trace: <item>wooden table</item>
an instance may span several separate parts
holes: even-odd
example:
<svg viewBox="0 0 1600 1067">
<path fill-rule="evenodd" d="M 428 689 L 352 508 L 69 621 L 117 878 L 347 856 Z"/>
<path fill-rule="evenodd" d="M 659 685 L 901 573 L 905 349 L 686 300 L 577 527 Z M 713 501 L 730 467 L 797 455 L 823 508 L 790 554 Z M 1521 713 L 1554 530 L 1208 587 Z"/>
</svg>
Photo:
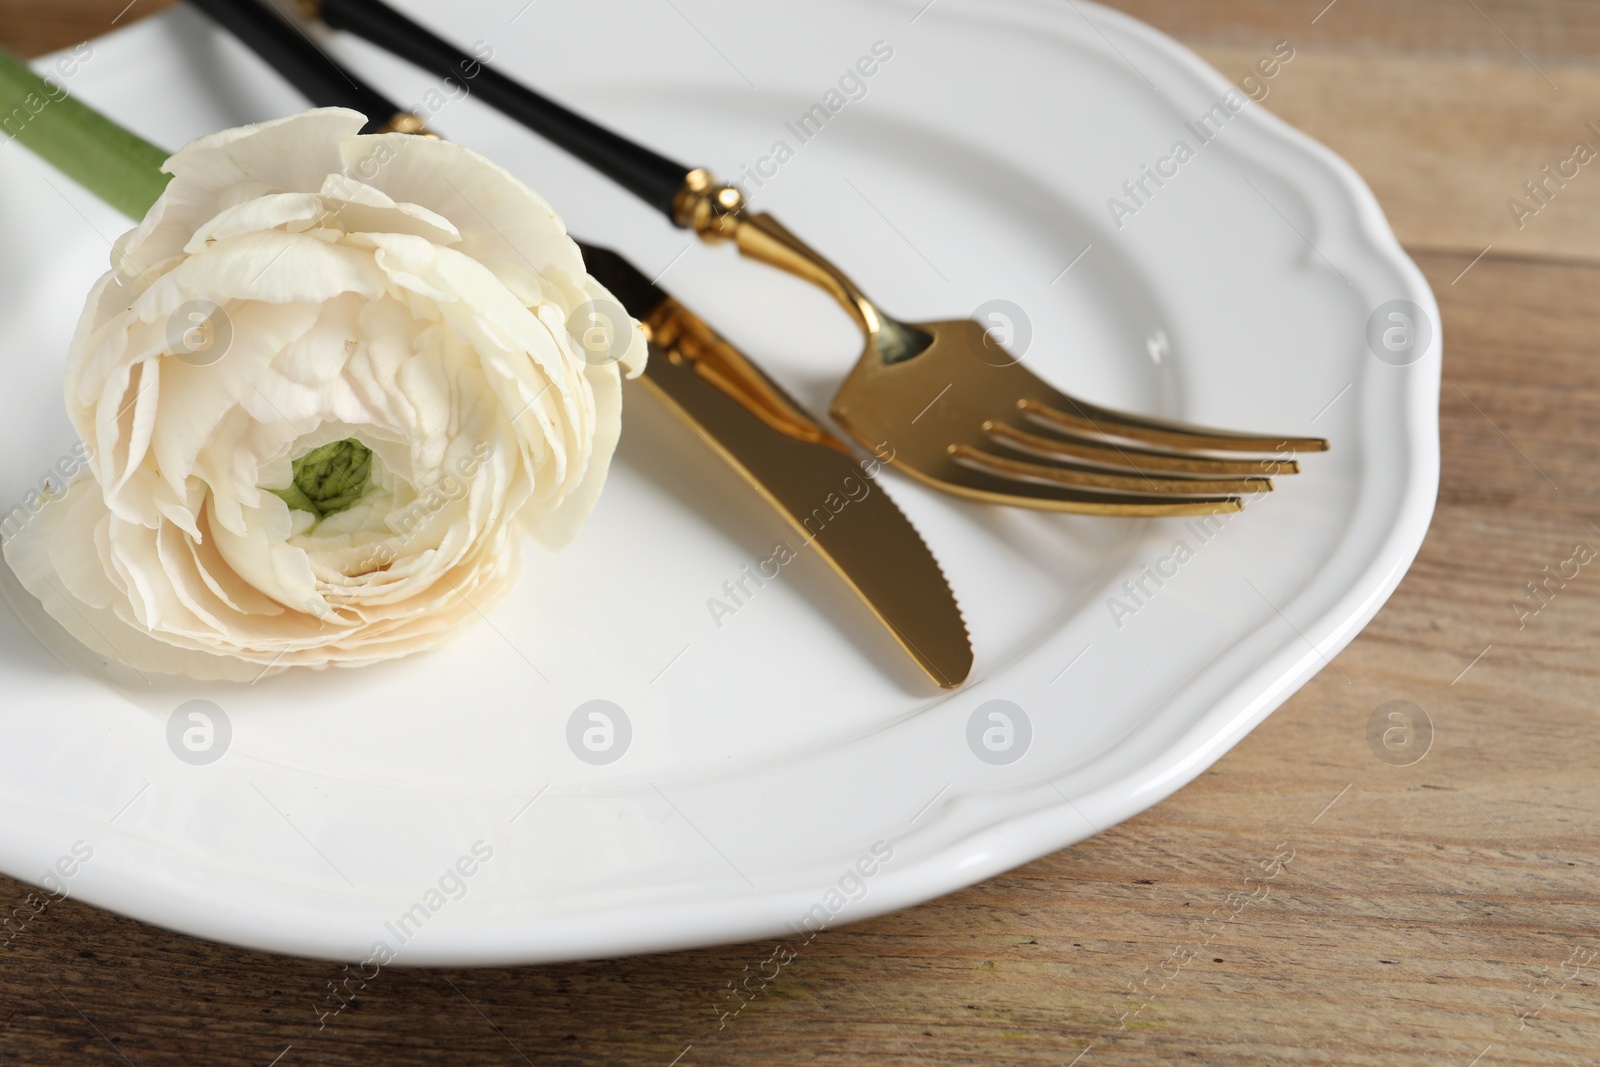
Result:
<svg viewBox="0 0 1600 1067">
<path fill-rule="evenodd" d="M 1600 162 L 1587 167 L 1519 229 L 1506 203 L 1544 164 L 1566 159 L 1600 118 L 1600 3 L 1573 0 L 1147 0 L 1118 5 L 1180 38 L 1232 75 L 1282 39 L 1297 50 L 1265 104 L 1341 153 L 1366 177 L 1440 298 L 1447 342 L 1442 402 L 1443 472 L 1436 519 L 1415 565 L 1387 606 L 1345 653 L 1212 769 L 1159 807 L 1088 841 L 945 899 L 818 937 L 762 998 L 717 1030 L 726 985 L 769 955 L 757 944 L 615 961 L 519 969 L 390 971 L 321 1031 L 312 1007 L 339 969 L 202 942 L 66 901 L 32 923 L 0 966 L 0 1060 L 24 1063 L 414 1064 L 437 1063 L 683 1064 L 993 1062 L 1011 1064 L 1590 1064 L 1600 1060 L 1599 693 L 1600 567 L 1585 567 L 1534 617 L 1513 610 L 1527 583 L 1600 539 L 1600 417 Z M 0 43 L 30 55 L 104 32 L 127 0 L 2 0 Z M 1377 759 L 1366 735 L 1373 710 L 1399 698 L 1423 707 L 1436 734 L 1426 758 L 1402 768 Z M 1245 879 L 1280 848 L 1294 856 L 1267 895 L 1236 910 Z M 0 899 L 20 899 L 26 887 L 0 878 Z M 138 0 L 123 22 L 163 6 Z"/>
</svg>

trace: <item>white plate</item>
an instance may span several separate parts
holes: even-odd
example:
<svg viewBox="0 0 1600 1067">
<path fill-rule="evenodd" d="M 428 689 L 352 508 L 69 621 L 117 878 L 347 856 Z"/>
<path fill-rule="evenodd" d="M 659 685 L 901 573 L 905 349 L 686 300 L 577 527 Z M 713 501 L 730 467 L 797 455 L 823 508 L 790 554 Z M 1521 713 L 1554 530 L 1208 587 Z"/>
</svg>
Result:
<svg viewBox="0 0 1600 1067">
<path fill-rule="evenodd" d="M 1348 643 L 1397 584 L 1423 538 L 1436 492 L 1440 347 L 1434 298 L 1349 166 L 1250 102 L 1205 145 L 1185 126 L 1225 97 L 1229 82 L 1173 42 L 1128 17 L 1091 5 L 1002 0 L 630 3 L 539 5 L 484 0 L 418 14 L 563 98 L 677 156 L 734 176 L 784 139 L 797 150 L 755 198 L 853 272 L 885 306 L 910 319 L 953 317 L 1000 298 L 1027 309 L 1033 369 L 1094 401 L 1219 425 L 1328 436 L 1335 448 L 1206 539 L 1183 521 L 1137 523 L 991 509 L 937 497 L 894 475 L 883 479 L 944 562 L 973 632 L 978 661 L 971 683 L 953 694 L 931 692 L 815 559 L 801 558 L 716 627 L 706 601 L 790 536 L 777 518 L 641 392 L 630 393 L 623 450 L 603 502 L 576 545 L 557 558 L 531 557 L 517 595 L 444 651 L 378 669 L 291 674 L 252 686 L 149 685 L 91 665 L 36 622 L 4 613 L 0 869 L 33 882 L 64 856 L 62 885 L 79 899 L 208 938 L 314 957 L 365 960 L 380 940 L 405 964 L 534 962 L 668 949 L 854 920 L 935 897 L 1074 842 L 1152 805 L 1200 773 Z M 623 250 L 702 312 L 820 411 L 858 348 L 852 326 L 819 293 L 676 232 L 611 187 L 471 101 L 450 102 L 435 126 L 509 165 L 552 199 L 578 234 Z M 74 441 L 59 402 L 62 357 L 83 296 L 126 222 L 12 146 L 0 180 L 6 242 L 0 346 L 10 356 L 0 429 L 0 499 L 18 500 Z M 303 106 L 259 62 L 181 9 L 96 41 L 71 90 L 164 145 Z M 574 709 L 600 698 L 626 709 L 632 742 L 609 766 L 581 762 L 566 742 Z M 207 766 L 179 760 L 166 739 L 173 710 L 195 698 L 225 709 L 232 745 Z M 881 40 L 894 54 L 809 144 L 787 128 Z M 1374 356 L 1368 320 L 1391 300 L 1411 300 L 1428 335 L 1403 359 Z M 1118 228 L 1106 203 L 1181 138 L 1198 150 Z M 1008 765 L 980 760 L 969 727 L 980 706 L 998 699 L 1023 709 Z M 427 101 L 428 80 L 343 37 L 329 46 L 407 103 Z M 1120 590 L 1148 565 L 1177 573 L 1136 601 Z M 440 877 L 477 844 L 493 854 L 468 877 Z M 1194 558 L 1161 563 L 1181 540 Z"/>
</svg>

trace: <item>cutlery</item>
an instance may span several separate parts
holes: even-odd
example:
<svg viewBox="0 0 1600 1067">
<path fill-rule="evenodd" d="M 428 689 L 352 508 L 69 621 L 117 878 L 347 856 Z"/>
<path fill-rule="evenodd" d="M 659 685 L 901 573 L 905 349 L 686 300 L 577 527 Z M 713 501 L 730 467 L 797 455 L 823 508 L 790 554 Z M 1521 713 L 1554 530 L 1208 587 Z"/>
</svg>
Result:
<svg viewBox="0 0 1600 1067">
<path fill-rule="evenodd" d="M 865 349 L 831 402 L 832 417 L 863 447 L 891 452 L 893 464 L 928 485 L 972 500 L 1058 511 L 1127 516 L 1178 515 L 1238 511 L 1244 494 L 1269 491 L 1273 474 L 1299 473 L 1297 453 L 1327 450 L 1322 438 L 1229 432 L 1114 411 L 1060 392 L 1008 354 L 984 325 L 971 319 L 909 323 L 888 316 L 838 268 L 767 213 L 751 213 L 739 188 L 717 182 L 706 169 L 685 167 L 594 123 L 466 54 L 379 0 L 297 0 L 304 16 L 356 34 L 443 79 L 458 80 L 470 70 L 473 93 L 606 175 L 709 244 L 732 241 L 741 253 L 823 287 L 848 312 L 863 334 Z M 1216 453 L 1275 453 L 1246 459 Z"/>
<path fill-rule="evenodd" d="M 958 687 L 969 675 L 974 657 L 961 613 L 940 566 L 912 524 L 871 478 L 872 462 L 858 463 L 850 448 L 814 420 L 788 394 L 690 310 L 664 292 L 616 252 L 579 244 L 587 268 L 650 333 L 652 351 L 641 379 L 644 386 L 701 435 L 790 525 L 805 546 L 814 547 L 924 672 L 942 688 Z M 415 115 L 403 111 L 320 51 L 299 29 L 256 0 L 191 0 L 265 60 L 317 105 L 351 107 L 367 115 L 369 131 L 433 136 Z"/>
</svg>

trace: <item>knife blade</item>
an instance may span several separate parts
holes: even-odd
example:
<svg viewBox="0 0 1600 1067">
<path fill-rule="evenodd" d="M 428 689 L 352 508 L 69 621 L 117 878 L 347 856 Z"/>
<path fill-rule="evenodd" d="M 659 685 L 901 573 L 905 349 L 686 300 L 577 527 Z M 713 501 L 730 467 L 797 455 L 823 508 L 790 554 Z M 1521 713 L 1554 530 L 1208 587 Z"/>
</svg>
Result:
<svg viewBox="0 0 1600 1067">
<path fill-rule="evenodd" d="M 846 583 L 930 679 L 945 689 L 960 686 L 970 674 L 974 656 L 962 614 L 940 565 L 910 521 L 868 473 L 873 461 L 859 462 L 847 446 L 818 423 L 778 385 L 684 305 L 649 281 L 638 269 L 612 250 L 579 244 L 588 270 L 650 332 L 652 348 L 642 380 L 646 388 L 695 429 L 788 523 Z"/>
</svg>

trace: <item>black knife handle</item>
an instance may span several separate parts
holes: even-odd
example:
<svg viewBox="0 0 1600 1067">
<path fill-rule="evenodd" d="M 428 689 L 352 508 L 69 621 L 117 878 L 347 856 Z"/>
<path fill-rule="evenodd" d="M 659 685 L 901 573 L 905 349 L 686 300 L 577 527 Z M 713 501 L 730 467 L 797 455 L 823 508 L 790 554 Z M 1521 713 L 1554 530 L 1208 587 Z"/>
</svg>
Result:
<svg viewBox="0 0 1600 1067">
<path fill-rule="evenodd" d="M 267 61 L 315 106 L 347 106 L 361 110 L 370 117 L 362 132 L 373 132 L 404 112 L 357 76 L 348 72 L 306 37 L 267 7 L 273 0 L 190 0 Z M 612 291 L 629 311 L 641 317 L 667 297 L 616 253 L 577 242 L 583 258 L 597 257 L 608 278 L 619 288 Z"/>
<path fill-rule="evenodd" d="M 358 110 L 369 119 L 361 132 L 372 133 L 384 128 L 401 110 L 380 93 L 341 68 L 307 36 L 280 14 L 272 0 L 189 0 L 193 4 L 256 53 L 317 106 L 341 106 Z"/>
<path fill-rule="evenodd" d="M 486 102 L 597 170 L 676 222 L 674 202 L 691 169 L 605 128 L 501 74 L 476 57 L 467 54 L 379 0 L 321 0 L 316 11 L 328 26 L 352 32 L 441 79 L 453 81 L 481 96 Z"/>
</svg>

